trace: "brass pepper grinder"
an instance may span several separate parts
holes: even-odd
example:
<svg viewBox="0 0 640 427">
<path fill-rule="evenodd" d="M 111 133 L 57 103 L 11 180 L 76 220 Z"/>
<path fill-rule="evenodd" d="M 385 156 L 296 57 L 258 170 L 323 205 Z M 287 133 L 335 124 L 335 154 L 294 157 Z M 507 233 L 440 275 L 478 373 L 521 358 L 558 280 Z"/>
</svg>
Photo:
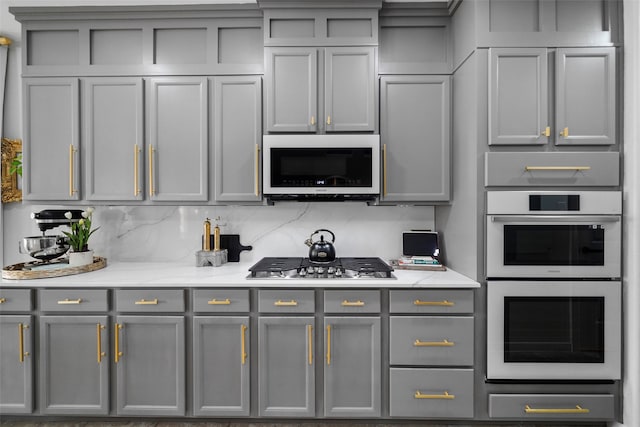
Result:
<svg viewBox="0 0 640 427">
<path fill-rule="evenodd" d="M 210 237 L 211 235 L 211 223 L 208 217 L 204 222 L 204 228 L 203 247 L 203 251 L 210 251 L 211 249 Z M 218 231 L 218 237 L 219 235 L 219 228 Z M 216 229 L 218 228 L 216 225 Z"/>
<path fill-rule="evenodd" d="M 220 251 L 220 229 L 217 222 L 214 228 L 214 251 Z M 216 220 L 217 220 L 221 219 L 220 218 L 219 216 Z"/>
</svg>

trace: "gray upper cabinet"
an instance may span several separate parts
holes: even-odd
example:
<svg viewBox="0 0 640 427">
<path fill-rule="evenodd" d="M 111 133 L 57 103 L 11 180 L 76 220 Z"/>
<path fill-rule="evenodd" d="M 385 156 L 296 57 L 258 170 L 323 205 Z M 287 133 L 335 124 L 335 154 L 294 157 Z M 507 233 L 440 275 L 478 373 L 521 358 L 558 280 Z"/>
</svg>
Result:
<svg viewBox="0 0 640 427">
<path fill-rule="evenodd" d="M 265 49 L 266 65 L 265 70 L 266 94 L 264 102 L 266 113 L 265 132 L 322 132 L 345 131 L 375 131 L 375 47 L 338 47 L 326 48 L 304 47 L 280 47 Z M 325 94 L 319 97 L 319 93 Z"/>
<path fill-rule="evenodd" d="M 114 361 L 116 365 L 116 393 L 117 397 L 116 408 L 117 415 L 176 416 L 183 416 L 185 412 L 185 383 L 186 379 L 185 350 L 185 321 L 184 316 L 119 315 L 114 326 Z"/>
<path fill-rule="evenodd" d="M 147 160 L 148 184 L 148 196 L 152 201 L 206 201 L 208 197 L 208 127 L 207 77 L 158 77 L 147 80 L 148 128 Z"/>
<path fill-rule="evenodd" d="M 249 416 L 250 390 L 249 365 L 250 361 L 249 316 L 194 316 L 193 321 L 193 402 L 194 406 L 193 413 L 197 416 Z"/>
<path fill-rule="evenodd" d="M 40 316 L 40 384 L 39 391 L 41 412 L 45 414 L 86 415 L 105 415 L 109 413 L 109 363 L 111 359 L 108 354 L 108 325 L 107 316 Z"/>
<path fill-rule="evenodd" d="M 621 2 L 612 0 L 523 0 L 519 1 L 503 0 L 477 0 L 476 4 L 477 12 L 477 36 L 478 46 L 496 47 L 557 46 L 605 46 L 620 42 L 622 38 L 621 29 L 616 23 L 621 20 Z"/>
<path fill-rule="evenodd" d="M 66 201 L 79 199 L 80 143 L 79 120 L 79 80 L 75 78 L 28 78 L 23 80 L 23 132 L 24 136 L 23 155 L 24 168 L 23 175 L 23 199 L 28 200 L 55 200 Z"/>
<path fill-rule="evenodd" d="M 89 78 L 83 81 L 83 131 L 84 199 L 89 200 L 103 201 L 124 200 L 140 200 L 144 198 L 143 163 L 144 158 L 143 119 L 143 82 L 141 78 L 112 77 L 114 78 Z"/>
<path fill-rule="evenodd" d="M 395 202 L 448 201 L 450 197 L 451 180 L 450 151 L 451 125 L 450 114 L 451 90 L 449 76 L 382 76 L 380 80 L 380 123 L 381 142 L 383 146 L 383 191 L 381 202 Z"/>
<path fill-rule="evenodd" d="M 325 417 L 379 417 L 381 413 L 381 342 L 380 317 L 343 317 L 329 316 L 324 319 L 325 339 L 324 391 Z"/>
<path fill-rule="evenodd" d="M 489 95 L 489 145 L 542 145 L 552 143 L 556 145 L 616 145 L 616 61 L 615 48 L 562 48 L 555 51 L 542 48 L 499 48 L 490 50 Z M 555 74 L 549 75 L 548 57 L 554 58 Z M 555 110 L 555 120 L 551 119 Z"/>
<path fill-rule="evenodd" d="M 32 316 L 26 315 L 1 315 L 0 321 L 0 414 L 30 414 L 33 410 L 33 339 Z"/>
<path fill-rule="evenodd" d="M 260 157 L 262 129 L 262 79 L 258 76 L 225 76 L 214 78 L 212 87 L 213 117 L 214 160 L 211 165 L 215 164 L 214 175 L 215 200 L 220 202 L 239 201 L 261 201 L 260 168 Z"/>
</svg>

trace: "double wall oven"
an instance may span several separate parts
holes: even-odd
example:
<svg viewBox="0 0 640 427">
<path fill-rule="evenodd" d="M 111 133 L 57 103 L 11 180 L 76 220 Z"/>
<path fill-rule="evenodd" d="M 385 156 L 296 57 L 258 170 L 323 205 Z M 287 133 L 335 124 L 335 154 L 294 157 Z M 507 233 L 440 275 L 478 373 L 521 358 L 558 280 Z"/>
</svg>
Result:
<svg viewBox="0 0 640 427">
<path fill-rule="evenodd" d="M 487 291 L 487 380 L 616 380 L 621 378 L 621 210 L 622 202 L 620 192 L 598 191 L 495 191 L 487 193 L 486 239 Z"/>
</svg>

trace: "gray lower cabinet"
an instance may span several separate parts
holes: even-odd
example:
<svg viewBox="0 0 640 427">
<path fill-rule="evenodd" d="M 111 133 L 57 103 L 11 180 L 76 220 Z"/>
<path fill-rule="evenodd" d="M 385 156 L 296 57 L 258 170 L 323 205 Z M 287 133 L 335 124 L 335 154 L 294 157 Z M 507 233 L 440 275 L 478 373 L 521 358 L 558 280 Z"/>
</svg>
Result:
<svg viewBox="0 0 640 427">
<path fill-rule="evenodd" d="M 183 416 L 185 412 L 185 316 L 151 315 L 120 315 L 115 318 L 114 331 L 114 361 L 116 365 L 116 414 L 121 415 L 174 416 Z"/>
<path fill-rule="evenodd" d="M 208 197 L 208 92 L 207 87 L 208 81 L 206 77 L 154 77 L 146 80 L 147 130 L 147 139 L 148 143 L 146 148 L 148 181 L 147 189 L 149 198 L 155 201 L 206 201 Z"/>
<path fill-rule="evenodd" d="M 108 319 L 107 315 L 95 316 L 61 315 L 51 316 L 46 315 L 39 318 L 40 356 L 39 388 L 40 412 L 44 414 L 87 415 L 107 415 L 109 411 L 109 364 L 111 359 L 109 355 L 109 342 Z"/>
<path fill-rule="evenodd" d="M 194 316 L 193 321 L 193 415 L 198 416 L 250 416 L 250 371 L 249 367 L 250 343 L 248 327 L 249 323 L 249 316 Z"/>
<path fill-rule="evenodd" d="M 80 166 L 80 137 L 79 110 L 80 106 L 79 91 L 79 78 L 23 78 L 23 132 L 24 136 L 23 153 L 23 185 L 22 192 L 24 200 L 79 200 Z"/>
<path fill-rule="evenodd" d="M 449 76 L 383 76 L 380 80 L 380 132 L 383 151 L 383 177 L 381 202 L 392 202 L 449 201 L 451 192 L 451 111 L 451 88 Z"/>
<path fill-rule="evenodd" d="M 214 177 L 215 200 L 223 202 L 236 201 L 261 201 L 260 177 L 262 128 L 262 81 L 260 76 L 218 76 L 213 79 L 211 99 L 213 103 L 213 131 L 214 159 L 210 164 L 215 165 L 213 177 Z"/>
<path fill-rule="evenodd" d="M 324 351 L 324 393 L 325 417 L 379 417 L 381 413 L 381 348 L 380 317 L 349 317 L 327 316 L 324 320 Z"/>
<path fill-rule="evenodd" d="M 615 396 L 608 394 L 489 394 L 489 416 L 494 419 L 540 420 L 563 420 L 571 422 L 602 420 L 612 420 L 615 416 L 616 408 Z"/>
<path fill-rule="evenodd" d="M 83 80 L 82 140 L 83 152 L 83 190 L 84 199 L 93 201 L 142 200 L 144 196 L 143 191 L 144 186 L 143 173 L 144 157 L 143 82 L 142 78 L 114 77 L 88 78 Z"/>
<path fill-rule="evenodd" d="M 0 315 L 0 414 L 30 414 L 33 410 L 33 338 L 32 315 Z M 7 298 L 2 291 L 0 300 Z"/>
<path fill-rule="evenodd" d="M 259 415 L 273 417 L 315 417 L 315 363 L 314 352 L 315 332 L 314 328 L 315 318 L 311 316 L 268 317 L 258 318 L 258 395 Z M 280 300 L 281 303 L 292 304 L 293 300 Z"/>
</svg>

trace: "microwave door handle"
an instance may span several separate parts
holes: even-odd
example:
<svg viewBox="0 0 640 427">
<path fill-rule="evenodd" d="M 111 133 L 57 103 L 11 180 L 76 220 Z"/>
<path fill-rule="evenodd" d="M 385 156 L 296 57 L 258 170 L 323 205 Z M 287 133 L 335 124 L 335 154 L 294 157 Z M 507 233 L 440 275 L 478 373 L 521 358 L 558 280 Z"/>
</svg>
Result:
<svg viewBox="0 0 640 427">
<path fill-rule="evenodd" d="M 568 215 L 494 215 L 490 215 L 491 221 L 494 222 L 577 222 L 618 222 L 622 219 L 618 215 L 604 216 L 590 216 Z"/>
</svg>

